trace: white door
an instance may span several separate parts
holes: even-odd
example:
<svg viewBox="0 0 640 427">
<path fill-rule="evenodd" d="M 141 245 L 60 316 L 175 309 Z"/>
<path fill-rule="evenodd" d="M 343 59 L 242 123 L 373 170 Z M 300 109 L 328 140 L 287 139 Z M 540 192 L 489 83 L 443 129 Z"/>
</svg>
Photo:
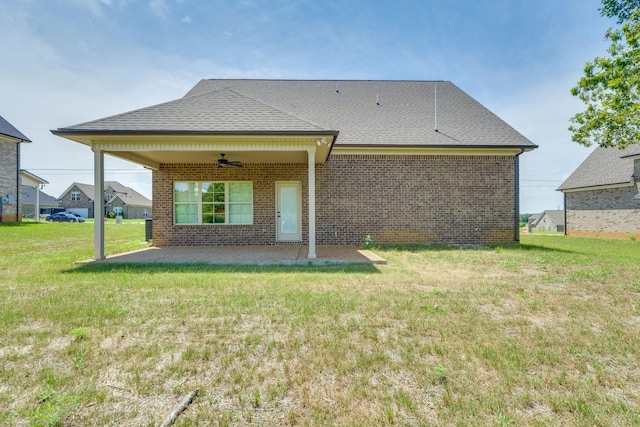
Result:
<svg viewBox="0 0 640 427">
<path fill-rule="evenodd" d="M 276 182 L 276 237 L 277 241 L 285 242 L 290 241 L 302 241 L 301 206 L 301 186 L 300 182 Z"/>
</svg>

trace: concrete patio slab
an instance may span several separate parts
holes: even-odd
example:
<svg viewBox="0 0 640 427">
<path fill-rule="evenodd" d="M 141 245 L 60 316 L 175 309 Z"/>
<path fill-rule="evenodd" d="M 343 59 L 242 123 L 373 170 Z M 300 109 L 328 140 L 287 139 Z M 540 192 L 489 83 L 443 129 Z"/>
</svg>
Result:
<svg viewBox="0 0 640 427">
<path fill-rule="evenodd" d="M 200 263 L 216 265 L 330 265 L 353 264 L 386 264 L 386 260 L 367 250 L 363 250 L 356 246 L 316 246 L 317 259 L 307 259 L 308 249 L 307 245 L 276 245 L 274 246 L 223 246 L 201 247 L 152 247 L 131 252 L 107 256 L 105 260 L 93 261 L 100 263 Z"/>
</svg>

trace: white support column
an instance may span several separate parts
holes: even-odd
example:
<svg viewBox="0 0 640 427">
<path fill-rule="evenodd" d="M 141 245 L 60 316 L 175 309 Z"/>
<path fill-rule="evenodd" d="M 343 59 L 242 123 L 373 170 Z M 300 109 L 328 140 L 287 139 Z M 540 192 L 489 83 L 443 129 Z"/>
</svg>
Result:
<svg viewBox="0 0 640 427">
<path fill-rule="evenodd" d="M 35 222 L 39 222 L 40 218 L 40 195 L 39 197 L 40 189 L 40 184 L 36 184 L 35 187 L 35 205 L 34 218 Z"/>
<path fill-rule="evenodd" d="M 313 147 L 308 149 L 308 195 L 309 221 L 308 219 L 309 227 L 308 247 L 309 246 L 308 258 L 313 259 L 317 258 L 316 253 L 316 223 L 315 200 L 315 157 L 316 149 L 314 145 Z"/>
<path fill-rule="evenodd" d="M 94 152 L 94 258 L 97 260 L 101 260 L 105 258 L 104 243 L 104 153 L 98 150 Z"/>
</svg>

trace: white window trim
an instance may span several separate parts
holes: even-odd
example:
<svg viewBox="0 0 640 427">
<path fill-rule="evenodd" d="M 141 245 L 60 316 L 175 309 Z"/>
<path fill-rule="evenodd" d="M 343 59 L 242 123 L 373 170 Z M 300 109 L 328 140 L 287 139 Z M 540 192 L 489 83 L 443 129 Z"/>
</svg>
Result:
<svg viewBox="0 0 640 427">
<path fill-rule="evenodd" d="M 173 220 L 173 225 L 186 226 L 202 225 L 206 226 L 253 225 L 254 214 L 253 207 L 254 203 L 253 198 L 253 181 L 174 181 L 172 188 Z M 202 220 L 203 215 L 202 186 L 203 183 L 212 184 L 224 184 L 225 190 L 225 223 L 203 223 Z M 247 183 L 251 184 L 251 202 L 229 202 L 229 185 L 234 183 Z M 229 220 L 230 209 L 229 208 L 230 204 L 249 204 L 251 207 L 251 218 L 250 222 L 244 223 L 230 223 Z M 197 203 L 197 216 L 198 222 L 192 223 L 176 223 L 176 204 L 182 204 L 187 205 Z M 175 184 L 197 184 L 197 202 L 180 202 L 176 203 L 175 198 Z"/>
<path fill-rule="evenodd" d="M 70 195 L 71 202 L 72 201 L 80 201 L 81 196 L 81 192 L 79 191 L 72 191 Z"/>
</svg>

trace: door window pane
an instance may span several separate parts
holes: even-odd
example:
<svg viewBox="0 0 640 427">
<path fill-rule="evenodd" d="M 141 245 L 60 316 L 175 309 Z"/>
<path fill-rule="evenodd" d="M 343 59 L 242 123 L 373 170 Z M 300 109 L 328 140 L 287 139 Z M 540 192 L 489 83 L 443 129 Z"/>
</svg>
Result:
<svg viewBox="0 0 640 427">
<path fill-rule="evenodd" d="M 297 191 L 295 187 L 281 187 L 280 192 L 280 209 L 281 233 L 297 233 L 298 229 L 297 199 Z"/>
</svg>

